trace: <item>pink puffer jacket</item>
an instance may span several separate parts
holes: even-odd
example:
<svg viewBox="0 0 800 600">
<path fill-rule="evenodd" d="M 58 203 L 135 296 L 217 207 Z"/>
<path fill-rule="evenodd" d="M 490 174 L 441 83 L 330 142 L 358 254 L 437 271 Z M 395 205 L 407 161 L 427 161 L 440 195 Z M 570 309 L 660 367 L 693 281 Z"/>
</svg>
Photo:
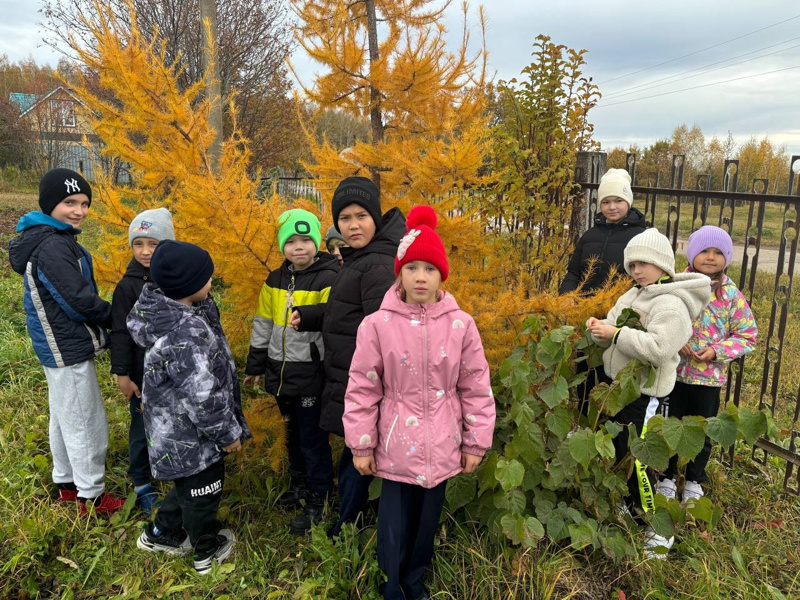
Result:
<svg viewBox="0 0 800 600">
<path fill-rule="evenodd" d="M 344 417 L 345 441 L 355 456 L 368 456 L 374 453 L 378 477 L 431 488 L 461 472 L 461 452 L 482 456 L 491 445 L 495 419 L 495 404 L 491 389 L 489 370 L 478 331 L 473 319 L 460 309 L 452 296 L 441 291 L 438 303 L 425 305 L 406 304 L 399 298 L 399 285 L 393 285 L 385 296 L 380 309 L 363 320 L 358 331 L 357 346 L 350 370 Z"/>
</svg>

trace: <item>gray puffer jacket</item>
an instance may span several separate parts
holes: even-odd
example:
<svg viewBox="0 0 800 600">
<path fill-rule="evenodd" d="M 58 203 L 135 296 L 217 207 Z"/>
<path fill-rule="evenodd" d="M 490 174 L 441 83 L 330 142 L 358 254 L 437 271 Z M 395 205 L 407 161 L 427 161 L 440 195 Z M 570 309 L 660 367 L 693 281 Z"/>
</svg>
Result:
<svg viewBox="0 0 800 600">
<path fill-rule="evenodd" d="M 211 297 L 200 303 L 189 307 L 167 297 L 153 284 L 148 283 L 127 319 L 128 329 L 135 342 L 146 349 L 142 395 L 143 411 L 151 469 L 154 477 L 163 480 L 173 480 L 199 473 L 223 458 L 225 454 L 222 449 L 239 439 L 244 440 L 252 437 L 242 412 L 240 392 L 234 362 L 220 323 L 218 310 Z"/>
</svg>

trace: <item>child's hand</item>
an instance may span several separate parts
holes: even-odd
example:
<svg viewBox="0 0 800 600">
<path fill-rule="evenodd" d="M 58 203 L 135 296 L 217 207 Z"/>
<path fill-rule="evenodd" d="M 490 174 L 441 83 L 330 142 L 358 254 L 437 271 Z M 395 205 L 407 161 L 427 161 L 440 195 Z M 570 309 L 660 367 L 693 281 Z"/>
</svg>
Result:
<svg viewBox="0 0 800 600">
<path fill-rule="evenodd" d="M 716 353 L 714 349 L 709 346 L 695 353 L 694 354 L 695 359 L 700 362 L 710 362 L 716 360 Z"/>
<path fill-rule="evenodd" d="M 695 354 L 690 343 L 687 343 L 680 349 L 679 354 L 683 357 L 687 358 L 691 358 L 695 356 Z"/>
<path fill-rule="evenodd" d="M 237 439 L 236 441 L 229 445 L 223 448 L 222 450 L 227 453 L 232 453 L 241 450 L 242 446 L 241 441 L 241 439 Z"/>
<path fill-rule="evenodd" d="M 594 338 L 601 340 L 611 340 L 616 332 L 616 328 L 610 325 L 605 324 L 597 320 L 590 328 L 591 333 Z"/>
<path fill-rule="evenodd" d="M 141 392 L 136 384 L 126 375 L 117 375 L 117 384 L 120 390 L 125 397 L 130 400 L 135 393 L 137 398 L 141 398 Z"/>
<path fill-rule="evenodd" d="M 461 462 L 463 473 L 468 474 L 472 473 L 476 470 L 480 463 L 482 459 L 482 457 L 462 452 Z"/>
<path fill-rule="evenodd" d="M 291 315 L 289 324 L 293 329 L 298 330 L 301 322 L 301 316 L 298 310 L 294 310 Z"/>
<path fill-rule="evenodd" d="M 593 326 L 595 326 L 599 321 L 598 319 L 594 317 L 590 317 L 586 322 L 586 328 L 591 330 Z"/>
<path fill-rule="evenodd" d="M 251 384 L 256 387 L 259 384 L 261 377 L 260 375 L 247 375 L 244 380 L 243 383 L 244 386 L 247 386 Z"/>
<path fill-rule="evenodd" d="M 353 456 L 353 464 L 357 471 L 363 476 L 372 475 L 376 475 L 376 464 L 373 455 L 363 457 L 359 456 Z"/>
</svg>

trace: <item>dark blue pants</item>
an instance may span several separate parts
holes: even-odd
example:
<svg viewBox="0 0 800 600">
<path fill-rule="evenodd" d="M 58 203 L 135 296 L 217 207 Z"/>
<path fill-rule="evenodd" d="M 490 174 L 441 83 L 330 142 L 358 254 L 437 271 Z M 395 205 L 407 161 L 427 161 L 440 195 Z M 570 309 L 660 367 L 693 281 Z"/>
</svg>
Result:
<svg viewBox="0 0 800 600">
<path fill-rule="evenodd" d="M 319 495 L 331 495 L 333 487 L 333 474 L 332 453 L 329 441 L 329 434 L 320 428 L 319 424 L 321 412 L 319 397 L 290 397 L 282 396 L 276 398 L 279 409 L 286 422 L 286 446 L 289 459 L 290 471 L 293 479 L 304 479 L 307 487 L 313 493 Z"/>
<path fill-rule="evenodd" d="M 149 484 L 151 480 L 151 473 L 149 461 L 147 441 L 144 425 L 141 401 L 134 393 L 130 400 L 130 414 L 131 418 L 129 430 L 129 466 L 128 473 L 132 480 L 135 486 L 139 486 Z"/>
<path fill-rule="evenodd" d="M 687 384 L 682 382 L 676 382 L 675 387 L 669 396 L 668 407 L 668 416 L 675 417 L 681 419 L 686 416 L 701 416 L 707 418 L 715 417 L 719 411 L 720 403 L 721 388 L 708 386 Z M 712 440 L 706 436 L 703 449 L 686 467 L 685 480 L 700 483 L 707 481 L 706 469 L 712 450 Z M 678 457 L 674 456 L 670 461 L 668 469 L 664 474 L 664 478 L 674 478 L 677 473 Z"/>
<path fill-rule="evenodd" d="M 373 479 L 373 476 L 362 476 L 355 468 L 353 464 L 353 456 L 350 449 L 345 446 L 340 459 L 338 477 L 338 485 L 340 500 L 339 518 L 332 531 L 333 535 L 338 535 L 342 525 L 356 520 L 360 514 L 366 511 L 369 497 L 369 487 Z"/>
<path fill-rule="evenodd" d="M 382 484 L 378 518 L 377 550 L 378 562 L 388 580 L 381 587 L 381 592 L 385 600 L 415 600 L 425 593 L 423 582 L 425 569 L 431 564 L 435 536 L 438 526 L 445 495 L 446 480 L 430 490 L 417 485 L 384 480 Z"/>
</svg>

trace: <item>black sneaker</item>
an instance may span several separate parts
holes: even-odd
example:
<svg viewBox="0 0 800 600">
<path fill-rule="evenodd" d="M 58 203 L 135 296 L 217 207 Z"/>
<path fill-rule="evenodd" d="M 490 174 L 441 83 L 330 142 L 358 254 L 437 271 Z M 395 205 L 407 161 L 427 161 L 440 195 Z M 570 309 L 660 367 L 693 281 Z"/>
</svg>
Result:
<svg viewBox="0 0 800 600">
<path fill-rule="evenodd" d="M 144 530 L 137 540 L 137 546 L 139 549 L 154 553 L 163 552 L 170 555 L 181 556 L 187 555 L 191 552 L 192 548 L 189 538 L 185 531 L 181 529 L 171 532 L 159 532 L 151 522 Z"/>
<path fill-rule="evenodd" d="M 289 488 L 276 500 L 275 505 L 277 507 L 284 510 L 296 510 L 302 508 L 302 501 L 307 499 L 308 495 L 308 491 L 304 484 L 297 484 L 293 481 Z"/>
<path fill-rule="evenodd" d="M 310 492 L 307 498 L 303 509 L 290 523 L 290 531 L 293 535 L 300 536 L 304 535 L 311 529 L 312 525 L 320 522 L 323 518 L 325 497 Z"/>
<path fill-rule="evenodd" d="M 194 560 L 193 564 L 197 574 L 204 575 L 211 572 L 214 559 L 219 564 L 225 561 L 231 554 L 236 540 L 234 534 L 228 529 L 221 529 L 217 536 L 217 548 L 202 554 L 195 554 L 193 558 Z"/>
</svg>

